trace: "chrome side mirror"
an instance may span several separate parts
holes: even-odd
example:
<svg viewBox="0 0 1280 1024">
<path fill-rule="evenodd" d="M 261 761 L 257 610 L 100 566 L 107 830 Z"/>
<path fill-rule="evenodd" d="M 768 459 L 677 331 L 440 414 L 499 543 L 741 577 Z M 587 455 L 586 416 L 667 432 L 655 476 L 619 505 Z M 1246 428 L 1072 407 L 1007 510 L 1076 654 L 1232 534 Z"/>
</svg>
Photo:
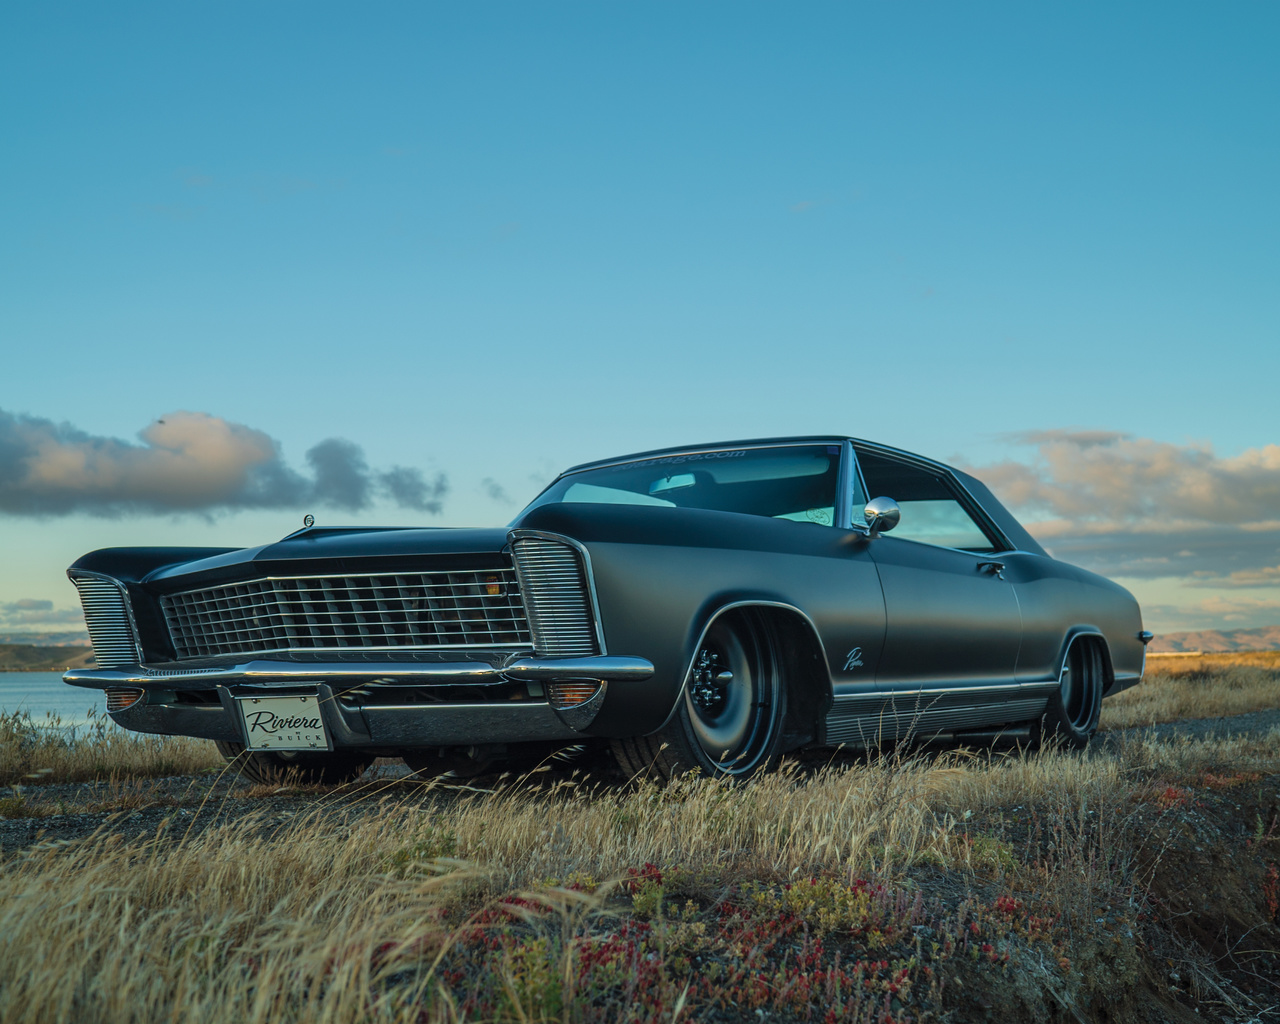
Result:
<svg viewBox="0 0 1280 1024">
<path fill-rule="evenodd" d="M 882 532 L 889 532 L 897 526 L 901 517 L 901 512 L 899 506 L 893 499 L 883 496 L 872 499 L 865 507 L 865 515 L 869 536 L 873 537 Z"/>
</svg>

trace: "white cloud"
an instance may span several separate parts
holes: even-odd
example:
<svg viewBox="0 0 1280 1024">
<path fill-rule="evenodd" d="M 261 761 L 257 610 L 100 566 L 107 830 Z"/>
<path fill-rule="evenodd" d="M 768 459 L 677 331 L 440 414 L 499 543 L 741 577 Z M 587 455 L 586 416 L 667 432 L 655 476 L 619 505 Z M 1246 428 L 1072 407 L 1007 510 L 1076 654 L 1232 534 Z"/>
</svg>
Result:
<svg viewBox="0 0 1280 1024">
<path fill-rule="evenodd" d="M 0 411 L 0 513 L 43 516 L 85 512 L 106 517 L 132 512 L 200 512 L 252 508 L 296 508 L 315 503 L 355 511 L 366 507 L 379 495 L 405 507 L 438 514 L 449 485 L 442 474 L 429 481 L 417 470 L 398 466 L 384 471 L 370 470 L 358 445 L 335 437 L 319 442 L 305 454 L 310 473 L 300 473 L 284 463 L 278 442 L 262 431 L 205 413 L 181 411 L 167 414 L 139 432 L 140 443 L 87 434 L 68 424 Z"/>
<path fill-rule="evenodd" d="M 1280 621 L 1280 600 L 1263 598 L 1238 598 L 1214 595 L 1204 599 L 1178 603 L 1142 602 L 1144 623 L 1159 634 L 1189 630 L 1201 630 L 1206 628 L 1229 629 L 1265 627 Z"/>
<path fill-rule="evenodd" d="M 84 621 L 82 610 L 78 608 L 55 609 L 52 601 L 39 599 L 21 599 L 12 602 L 0 603 L 0 628 L 10 628 L 20 627 L 33 628 L 73 625 L 83 627 Z"/>
<path fill-rule="evenodd" d="M 1036 448 L 1031 463 L 1009 461 L 969 469 L 1024 519 L 1032 533 L 1052 548 L 1055 555 L 1107 574 L 1141 578 L 1182 577 L 1198 586 L 1252 587 L 1280 585 L 1275 566 L 1280 565 L 1280 445 L 1270 444 L 1224 459 L 1206 445 L 1177 445 L 1106 431 L 1044 431 L 1015 435 L 1012 440 Z"/>
</svg>

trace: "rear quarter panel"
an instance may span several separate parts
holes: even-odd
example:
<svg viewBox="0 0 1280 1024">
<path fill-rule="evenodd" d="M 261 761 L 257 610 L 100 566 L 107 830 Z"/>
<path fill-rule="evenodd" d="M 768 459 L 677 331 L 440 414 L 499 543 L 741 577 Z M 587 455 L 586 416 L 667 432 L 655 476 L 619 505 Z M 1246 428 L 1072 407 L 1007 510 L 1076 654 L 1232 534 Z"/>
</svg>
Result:
<svg viewBox="0 0 1280 1024">
<path fill-rule="evenodd" d="M 1106 641 L 1118 689 L 1131 684 L 1141 677 L 1145 649 L 1138 636 L 1142 629 L 1141 611 L 1136 600 L 1126 589 L 1105 578 L 1044 555 L 1019 552 L 1002 555 L 1007 576 L 1013 584 L 1019 603 L 1023 635 L 1017 670 L 1018 680 L 1026 682 L 1043 681 L 1057 677 L 1069 640 L 1081 633 L 1099 633 Z"/>
</svg>

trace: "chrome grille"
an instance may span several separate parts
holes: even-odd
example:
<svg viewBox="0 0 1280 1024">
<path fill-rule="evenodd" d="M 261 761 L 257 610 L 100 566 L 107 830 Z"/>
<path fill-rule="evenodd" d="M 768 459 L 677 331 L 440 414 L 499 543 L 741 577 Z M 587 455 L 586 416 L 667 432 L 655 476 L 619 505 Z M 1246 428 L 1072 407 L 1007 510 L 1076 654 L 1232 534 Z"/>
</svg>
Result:
<svg viewBox="0 0 1280 1024">
<path fill-rule="evenodd" d="M 588 656 L 603 653 L 598 640 L 586 576 L 579 551 L 567 544 L 539 537 L 524 537 L 513 540 L 512 551 L 528 613 L 535 651 L 538 655 L 554 657 Z"/>
<path fill-rule="evenodd" d="M 71 580 L 78 589 L 96 663 L 100 669 L 136 664 L 140 661 L 136 639 L 125 595 L 120 585 L 111 580 L 94 576 L 72 576 Z"/>
<path fill-rule="evenodd" d="M 378 649 L 484 647 L 530 647 L 530 635 L 514 573 L 509 568 L 475 571 L 265 578 L 161 597 L 161 604 L 178 659 L 253 653 L 361 648 Z"/>
</svg>

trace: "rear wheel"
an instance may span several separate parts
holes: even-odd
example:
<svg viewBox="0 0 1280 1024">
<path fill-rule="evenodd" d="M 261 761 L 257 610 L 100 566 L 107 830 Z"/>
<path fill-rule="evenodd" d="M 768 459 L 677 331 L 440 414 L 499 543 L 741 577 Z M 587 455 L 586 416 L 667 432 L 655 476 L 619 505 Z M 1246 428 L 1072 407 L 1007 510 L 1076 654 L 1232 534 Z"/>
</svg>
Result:
<svg viewBox="0 0 1280 1024">
<path fill-rule="evenodd" d="M 224 741 L 215 741 L 219 751 L 228 762 L 233 772 L 250 781 L 260 783 L 270 783 L 294 780 L 305 784 L 336 785 L 352 781 L 364 773 L 374 760 L 373 755 L 352 751 L 337 751 L 321 753 L 284 751 L 272 752 L 246 750 L 242 744 Z"/>
<path fill-rule="evenodd" d="M 613 741 L 614 754 L 623 770 L 633 777 L 649 777 L 668 780 L 693 770 L 712 777 L 742 778 L 775 767 L 781 753 L 786 697 L 778 632 L 766 614 L 757 609 L 738 609 L 719 617 L 706 633 L 696 653 L 688 683 L 667 726 L 652 736 Z"/>
<path fill-rule="evenodd" d="M 1072 642 L 1060 673 L 1059 684 L 1041 721 L 1041 742 L 1057 741 L 1072 749 L 1085 749 L 1096 731 L 1100 715 L 1102 695 L 1106 678 L 1103 649 L 1093 638 L 1083 637 Z"/>
</svg>

